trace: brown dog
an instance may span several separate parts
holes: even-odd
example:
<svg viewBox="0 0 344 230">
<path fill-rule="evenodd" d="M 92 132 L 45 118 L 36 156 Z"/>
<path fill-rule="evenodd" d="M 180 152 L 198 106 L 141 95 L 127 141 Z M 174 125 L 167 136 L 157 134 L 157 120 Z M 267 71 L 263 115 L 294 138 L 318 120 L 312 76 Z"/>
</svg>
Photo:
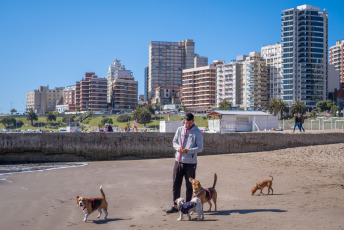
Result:
<svg viewBox="0 0 344 230">
<path fill-rule="evenodd" d="M 214 182 L 212 187 L 207 189 L 202 188 L 201 184 L 200 183 L 197 179 L 189 178 L 189 180 L 191 183 L 192 184 L 194 197 L 196 197 L 200 199 L 202 204 L 202 211 L 203 209 L 203 204 L 207 202 L 208 202 L 210 206 L 208 211 L 211 211 L 212 205 L 211 201 L 212 199 L 215 205 L 215 211 L 217 211 L 216 200 L 217 202 L 217 190 L 216 192 L 215 187 L 217 180 L 217 175 L 215 172 L 214 177 Z"/>
<path fill-rule="evenodd" d="M 268 194 L 270 193 L 270 189 L 272 190 L 272 194 L 273 194 L 272 183 L 273 178 L 274 177 L 270 176 L 272 179 L 270 180 L 264 180 L 257 183 L 256 184 L 251 190 L 253 196 L 257 190 L 260 189 L 260 191 L 259 195 L 262 194 L 264 195 L 264 193 L 262 193 L 263 188 L 267 186 L 268 188 Z"/>
<path fill-rule="evenodd" d="M 99 215 L 96 217 L 99 218 L 102 212 L 101 210 L 102 208 L 105 214 L 104 220 L 105 219 L 107 219 L 108 211 L 107 213 L 108 204 L 105 198 L 105 195 L 102 189 L 102 186 L 100 186 L 100 191 L 102 195 L 101 197 L 92 198 L 88 198 L 82 197 L 77 196 L 77 206 L 81 208 L 82 208 L 83 212 L 85 213 L 84 222 L 86 222 L 87 218 L 90 214 L 96 210 L 98 210 Z"/>
</svg>

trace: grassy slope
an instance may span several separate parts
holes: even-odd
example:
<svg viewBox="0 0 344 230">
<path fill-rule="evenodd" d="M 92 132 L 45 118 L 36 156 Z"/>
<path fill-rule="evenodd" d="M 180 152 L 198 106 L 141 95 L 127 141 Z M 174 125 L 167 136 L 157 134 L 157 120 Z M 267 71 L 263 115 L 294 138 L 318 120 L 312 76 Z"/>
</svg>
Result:
<svg viewBox="0 0 344 230">
<path fill-rule="evenodd" d="M 50 124 L 46 121 L 46 117 L 42 116 L 38 118 L 38 121 L 34 121 L 34 126 L 31 126 L 31 121 L 27 120 L 26 117 L 20 117 L 15 119 L 24 123 L 21 127 L 18 127 L 19 130 L 25 130 L 32 129 L 36 130 L 38 129 L 53 130 L 57 131 L 61 127 L 66 127 L 62 122 L 62 117 L 57 117 L 57 121 Z M 157 116 L 153 115 L 150 123 L 146 124 L 146 128 L 153 128 L 159 129 L 160 121 L 166 121 L 170 118 L 167 116 Z M 84 124 L 96 127 L 100 124 L 103 117 L 101 116 L 96 116 L 94 117 L 90 117 L 86 119 L 83 123 Z M 117 122 L 118 115 L 114 115 L 112 116 L 105 116 L 112 118 L 113 122 L 112 126 L 117 126 L 120 128 L 124 129 L 125 126 L 127 126 L 128 122 Z M 196 116 L 195 121 L 196 125 L 200 127 L 204 127 L 208 126 L 207 119 L 204 119 L 203 116 Z M 171 114 L 170 119 L 171 121 L 178 120 L 182 120 L 183 116 L 172 116 Z M 138 124 L 138 128 L 144 128 L 144 124 Z M 5 128 L 1 122 L 0 124 L 0 129 Z M 130 128 L 132 127 L 133 121 L 130 121 Z M 60 123 L 63 125 L 59 127 L 56 126 Z M 16 127 L 11 128 L 16 130 Z M 55 126 L 57 127 L 52 127 L 52 125 Z"/>
</svg>

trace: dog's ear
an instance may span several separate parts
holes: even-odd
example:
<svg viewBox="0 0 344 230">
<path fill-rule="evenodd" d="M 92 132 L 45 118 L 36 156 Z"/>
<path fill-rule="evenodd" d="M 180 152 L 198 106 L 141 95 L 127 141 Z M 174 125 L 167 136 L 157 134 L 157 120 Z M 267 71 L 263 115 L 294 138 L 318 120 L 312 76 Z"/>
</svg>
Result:
<svg viewBox="0 0 344 230">
<path fill-rule="evenodd" d="M 191 177 L 189 177 L 189 181 L 192 182 L 192 180 L 195 180 Z"/>
</svg>

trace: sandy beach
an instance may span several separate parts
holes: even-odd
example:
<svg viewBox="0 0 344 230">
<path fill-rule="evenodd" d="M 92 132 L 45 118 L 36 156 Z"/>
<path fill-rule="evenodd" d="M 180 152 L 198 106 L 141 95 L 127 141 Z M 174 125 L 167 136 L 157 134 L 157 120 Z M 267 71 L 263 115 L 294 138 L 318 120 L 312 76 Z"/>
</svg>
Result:
<svg viewBox="0 0 344 230">
<path fill-rule="evenodd" d="M 178 214 L 165 214 L 165 210 L 172 204 L 172 176 L 173 158 L 141 160 L 131 160 L 96 162 L 88 162 L 87 166 L 46 171 L 0 176 L 0 192 L 2 199 L 1 219 L 0 224 L 2 230 L 19 229 L 130 229 L 136 230 L 141 229 L 344 229 L 344 190 L 341 185 L 344 185 L 344 143 L 338 144 L 293 148 L 263 152 L 232 154 L 199 157 L 197 169 L 197 177 L 205 188 L 212 185 L 215 171 L 218 176 L 216 188 L 218 193 L 218 211 L 205 212 L 205 220 L 197 222 L 194 214 L 192 221 L 177 221 Z M 100 195 L 99 186 L 102 185 L 109 204 L 108 220 L 96 219 L 97 213 L 92 213 L 84 224 L 82 210 L 76 206 L 76 196 L 94 197 Z M 273 185 L 274 195 L 251 196 L 250 191 L 257 181 L 268 179 L 270 174 L 274 176 Z M 185 185 L 183 184 L 182 195 L 185 196 Z M 206 211 L 209 206 L 205 204 Z"/>
</svg>

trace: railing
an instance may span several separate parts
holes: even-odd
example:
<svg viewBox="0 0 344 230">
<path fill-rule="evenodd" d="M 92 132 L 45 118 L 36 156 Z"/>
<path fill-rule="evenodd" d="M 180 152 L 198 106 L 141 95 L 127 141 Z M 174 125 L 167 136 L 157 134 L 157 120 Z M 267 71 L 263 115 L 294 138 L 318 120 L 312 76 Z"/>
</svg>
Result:
<svg viewBox="0 0 344 230">
<path fill-rule="evenodd" d="M 344 130 L 344 118 L 342 117 L 328 117 L 330 118 L 322 117 L 317 117 L 319 118 L 311 119 L 307 119 L 303 124 L 303 128 L 306 130 L 326 130 L 339 129 Z M 279 120 L 279 127 L 283 129 L 284 130 L 293 130 L 295 124 L 294 120 Z M 297 127 L 294 129 L 296 130 L 299 128 Z"/>
</svg>

